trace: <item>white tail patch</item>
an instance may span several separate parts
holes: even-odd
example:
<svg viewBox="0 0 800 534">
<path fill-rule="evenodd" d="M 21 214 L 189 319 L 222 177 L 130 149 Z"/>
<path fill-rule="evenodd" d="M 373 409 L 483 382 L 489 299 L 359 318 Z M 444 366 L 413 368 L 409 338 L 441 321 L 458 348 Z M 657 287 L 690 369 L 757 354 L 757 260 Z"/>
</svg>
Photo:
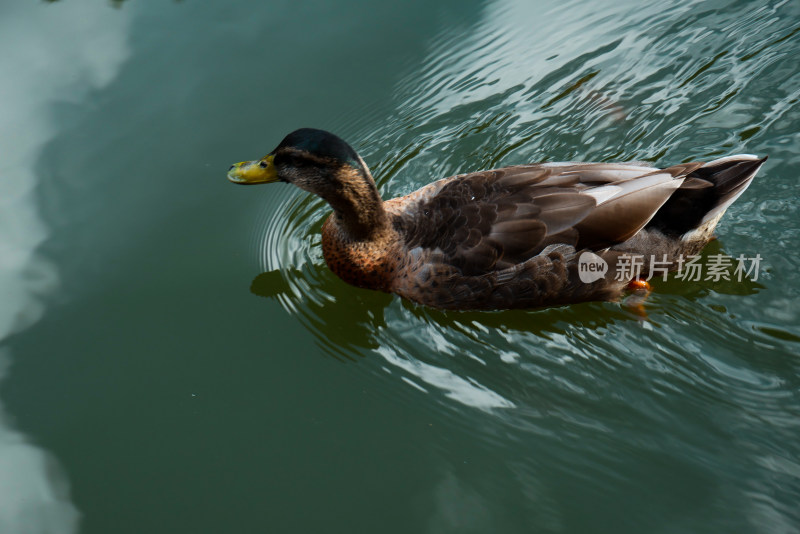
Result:
<svg viewBox="0 0 800 534">
<path fill-rule="evenodd" d="M 706 216 L 699 226 L 696 228 L 687 232 L 681 236 L 681 241 L 688 242 L 700 241 L 705 242 L 709 241 L 712 237 L 715 229 L 718 223 L 724 214 L 724 210 L 718 212 L 715 208 L 716 214 L 711 217 Z"/>
<path fill-rule="evenodd" d="M 735 160 L 740 161 L 753 161 L 761 159 L 758 156 L 750 154 L 741 154 L 737 155 L 728 156 L 707 162 L 702 167 L 708 167 L 713 166 Z"/>
</svg>

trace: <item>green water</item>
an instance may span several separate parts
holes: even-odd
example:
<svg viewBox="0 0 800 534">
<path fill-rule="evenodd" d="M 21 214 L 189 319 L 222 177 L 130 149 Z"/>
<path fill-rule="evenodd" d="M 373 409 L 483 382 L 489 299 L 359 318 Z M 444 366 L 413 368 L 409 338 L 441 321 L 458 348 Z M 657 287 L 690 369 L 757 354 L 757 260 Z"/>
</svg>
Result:
<svg viewBox="0 0 800 534">
<path fill-rule="evenodd" d="M 796 181 L 800 164 L 800 4 L 794 1 L 608 1 L 220 2 L 96 2 L 65 0 L 0 4 L 0 455 L 0 534 L 419 532 L 794 533 L 800 531 L 800 222 Z M 709 253 L 763 257 L 757 281 L 657 282 L 644 319 L 617 303 L 593 303 L 534 312 L 443 313 L 347 286 L 324 268 L 317 234 L 328 209 L 318 200 L 288 186 L 235 187 L 224 178 L 229 163 L 265 155 L 288 132 L 303 125 L 328 129 L 350 141 L 371 167 L 385 198 L 405 194 L 439 177 L 496 166 L 547 160 L 645 160 L 664 165 L 737 153 L 771 156 L 752 186 L 725 216 Z"/>
</svg>

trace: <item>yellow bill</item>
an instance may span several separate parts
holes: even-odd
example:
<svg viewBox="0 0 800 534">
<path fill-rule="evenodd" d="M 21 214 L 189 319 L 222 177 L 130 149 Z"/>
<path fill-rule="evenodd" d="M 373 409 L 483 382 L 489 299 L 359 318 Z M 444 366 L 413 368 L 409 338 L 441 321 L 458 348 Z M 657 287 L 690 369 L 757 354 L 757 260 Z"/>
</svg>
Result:
<svg viewBox="0 0 800 534">
<path fill-rule="evenodd" d="M 229 181 L 240 184 L 252 184 L 269 183 L 278 181 L 277 172 L 273 162 L 274 156 L 268 155 L 260 160 L 240 162 L 231 166 L 227 174 Z"/>
</svg>

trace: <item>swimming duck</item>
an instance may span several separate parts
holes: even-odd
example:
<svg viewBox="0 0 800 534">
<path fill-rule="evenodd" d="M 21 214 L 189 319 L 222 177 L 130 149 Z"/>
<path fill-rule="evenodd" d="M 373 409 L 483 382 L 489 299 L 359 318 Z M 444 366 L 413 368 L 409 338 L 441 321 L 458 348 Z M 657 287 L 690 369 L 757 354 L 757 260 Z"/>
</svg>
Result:
<svg viewBox="0 0 800 534">
<path fill-rule="evenodd" d="M 677 270 L 681 258 L 696 254 L 713 238 L 713 230 L 727 208 L 745 191 L 766 158 L 740 154 L 706 162 L 686 163 L 659 169 L 636 163 L 546 163 L 519 165 L 458 175 L 436 181 L 408 195 L 383 201 L 365 162 L 345 141 L 327 131 L 305 128 L 290 133 L 265 158 L 232 164 L 227 177 L 236 184 L 285 182 L 320 196 L 334 209 L 322 227 L 322 251 L 328 267 L 345 282 L 359 287 L 390 292 L 423 305 L 446 309 L 482 309 L 535 308 L 595 300 L 615 300 L 656 270 Z M 638 263 L 639 269 L 625 269 Z"/>
</svg>

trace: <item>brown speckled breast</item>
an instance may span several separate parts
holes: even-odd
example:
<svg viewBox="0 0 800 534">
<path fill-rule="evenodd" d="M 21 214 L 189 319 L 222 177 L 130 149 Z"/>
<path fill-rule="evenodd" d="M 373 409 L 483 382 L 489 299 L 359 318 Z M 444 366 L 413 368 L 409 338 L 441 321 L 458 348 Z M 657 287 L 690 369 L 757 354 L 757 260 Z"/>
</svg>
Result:
<svg viewBox="0 0 800 534">
<path fill-rule="evenodd" d="M 397 270 L 397 262 L 400 255 L 397 237 L 391 230 L 387 230 L 383 235 L 368 241 L 352 241 L 341 231 L 336 222 L 335 215 L 331 214 L 325 222 L 322 228 L 322 245 L 324 258 L 330 270 L 345 282 L 358 287 L 389 292 L 391 284 Z"/>
</svg>

